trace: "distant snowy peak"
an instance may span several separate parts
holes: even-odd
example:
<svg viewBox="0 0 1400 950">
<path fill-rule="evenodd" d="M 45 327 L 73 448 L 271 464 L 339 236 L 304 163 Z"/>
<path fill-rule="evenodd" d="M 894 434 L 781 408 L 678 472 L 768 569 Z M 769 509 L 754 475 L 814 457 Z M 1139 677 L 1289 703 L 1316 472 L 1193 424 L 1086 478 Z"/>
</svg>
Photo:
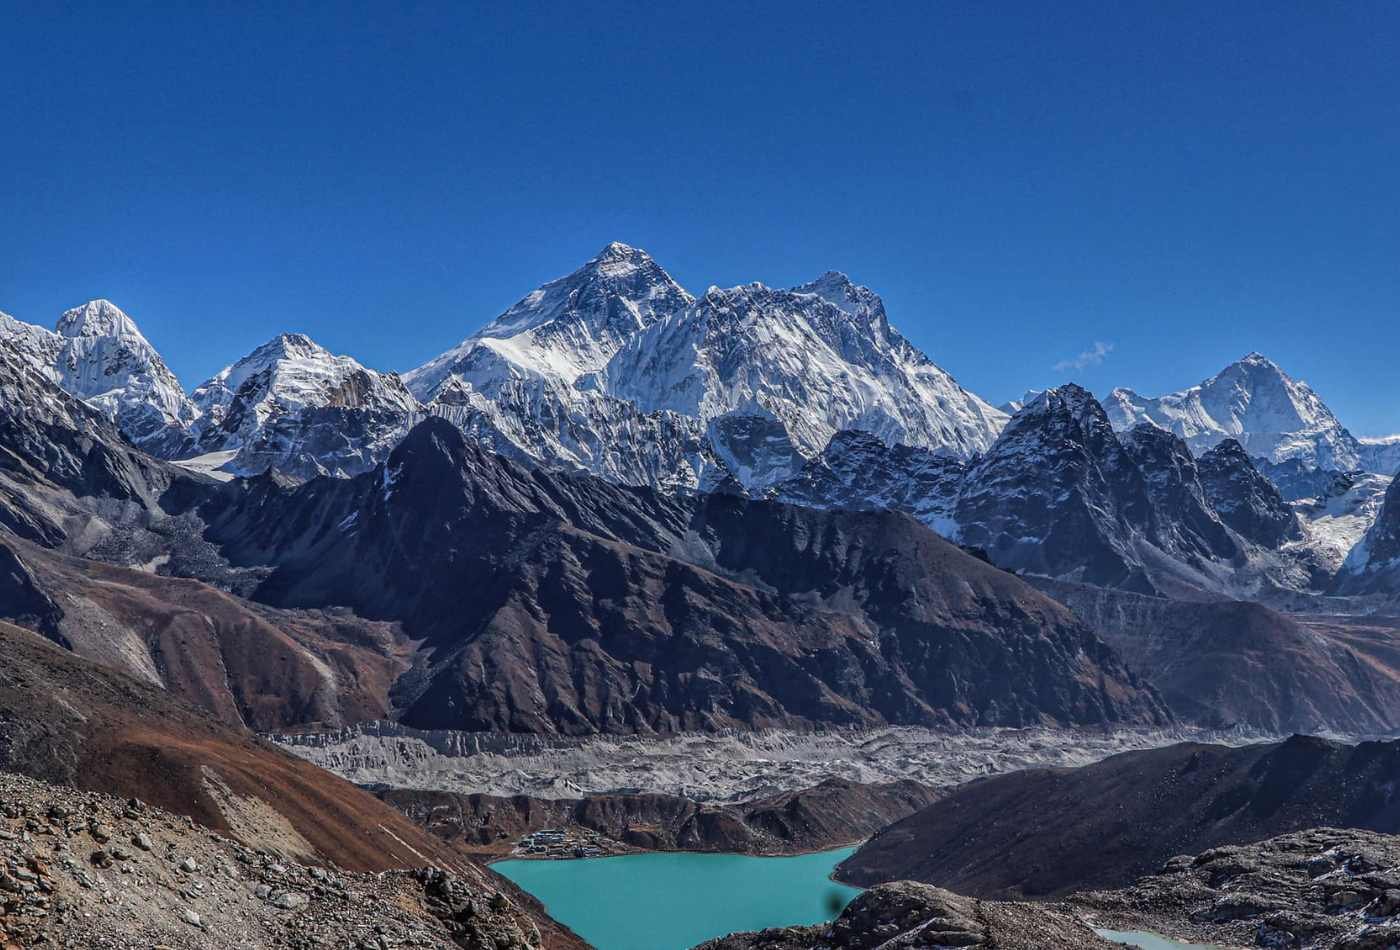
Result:
<svg viewBox="0 0 1400 950">
<path fill-rule="evenodd" d="M 196 389 L 192 397 L 210 419 L 219 422 L 235 399 L 270 410 L 293 411 L 306 407 L 338 405 L 353 408 L 368 406 L 414 411 L 419 406 L 397 374 L 371 371 L 351 357 L 333 354 L 303 334 L 291 333 L 276 337 L 224 369 Z"/>
<path fill-rule="evenodd" d="M 644 251 L 614 241 L 574 273 L 539 287 L 464 342 L 405 375 L 405 382 L 422 401 L 432 400 L 449 379 L 456 379 L 491 397 L 511 379 L 529 378 L 546 385 L 571 386 L 581 376 L 601 369 L 627 338 L 666 315 L 687 307 L 694 299 Z"/>
<path fill-rule="evenodd" d="M 728 476 L 757 491 L 791 477 L 842 429 L 869 431 L 889 445 L 905 444 L 965 459 L 990 446 L 1007 416 L 963 389 L 891 326 L 879 295 L 834 270 L 794 289 L 776 290 L 757 283 L 726 289 L 712 287 L 697 301 L 644 251 L 614 242 L 574 273 L 538 288 L 461 344 L 404 376 L 409 388 L 431 409 L 545 464 L 572 466 L 626 482 L 695 488 Z"/>
<path fill-rule="evenodd" d="M 110 301 L 98 299 L 64 312 L 53 332 L 0 315 L 0 338 L 8 342 L 32 365 L 72 395 L 82 399 L 117 425 L 128 440 L 155 454 L 166 454 L 181 442 L 184 428 L 193 423 L 199 412 L 185 394 L 181 384 L 131 318 Z"/>
<path fill-rule="evenodd" d="M 1277 364 L 1258 353 L 1252 353 L 1215 376 L 1187 390 L 1155 398 L 1144 397 L 1128 389 L 1115 389 L 1103 402 L 1114 427 L 1124 431 L 1146 420 L 1181 436 L 1198 455 L 1227 438 L 1235 438 L 1250 455 L 1276 463 L 1295 459 L 1310 467 L 1347 471 L 1363 464 L 1360 445 L 1307 384 L 1289 377 Z"/>
<path fill-rule="evenodd" d="M 998 406 L 998 409 L 1009 416 L 1014 415 L 1027 405 L 1034 401 L 1036 397 L 1040 395 L 1043 390 L 1026 390 L 1022 397 L 1016 400 L 1010 400 Z"/>
<path fill-rule="evenodd" d="M 335 355 L 302 334 L 282 334 L 218 373 L 195 390 L 193 397 L 204 413 L 194 431 L 194 452 L 205 458 L 217 457 L 222 471 L 246 475 L 273 469 L 302 479 L 321 474 L 347 476 L 371 469 L 383 459 L 423 410 L 397 374 L 371 371 L 349 356 Z"/>
<path fill-rule="evenodd" d="M 237 446 L 272 417 L 312 408 L 382 409 L 406 413 L 416 412 L 420 406 L 397 374 L 371 371 L 351 357 L 332 353 L 301 333 L 282 334 L 220 371 L 194 391 L 192 398 L 205 414 L 205 447 L 212 452 L 211 439 L 224 449 Z"/>
<path fill-rule="evenodd" d="M 108 300 L 97 299 L 64 312 L 54 329 L 59 335 L 70 338 L 118 337 L 147 343 L 132 319 Z"/>
<path fill-rule="evenodd" d="M 967 391 L 889 326 L 879 296 L 833 272 L 816 281 L 787 291 L 755 283 L 727 289 L 711 288 L 693 306 L 664 318 L 628 340 L 592 385 L 645 411 L 672 411 L 704 421 L 753 405 L 781 420 L 794 444 L 805 457 L 815 456 L 842 428 L 869 431 L 885 441 L 933 449 L 965 459 L 991 445 L 1006 416 Z"/>
</svg>

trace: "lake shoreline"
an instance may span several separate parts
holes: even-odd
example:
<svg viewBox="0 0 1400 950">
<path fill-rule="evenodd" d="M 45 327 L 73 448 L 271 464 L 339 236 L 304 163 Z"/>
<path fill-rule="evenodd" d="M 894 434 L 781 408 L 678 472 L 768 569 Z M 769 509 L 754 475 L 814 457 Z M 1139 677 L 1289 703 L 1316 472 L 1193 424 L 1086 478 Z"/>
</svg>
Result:
<svg viewBox="0 0 1400 950">
<path fill-rule="evenodd" d="M 493 862 L 492 869 L 540 902 L 548 914 L 596 946 L 612 950 L 684 950 L 734 932 L 819 924 L 833 919 L 861 890 L 832 879 L 833 868 L 854 851 L 854 844 L 802 854 L 756 856 L 747 854 L 675 850 L 579 859 L 538 860 L 529 858 Z"/>
</svg>

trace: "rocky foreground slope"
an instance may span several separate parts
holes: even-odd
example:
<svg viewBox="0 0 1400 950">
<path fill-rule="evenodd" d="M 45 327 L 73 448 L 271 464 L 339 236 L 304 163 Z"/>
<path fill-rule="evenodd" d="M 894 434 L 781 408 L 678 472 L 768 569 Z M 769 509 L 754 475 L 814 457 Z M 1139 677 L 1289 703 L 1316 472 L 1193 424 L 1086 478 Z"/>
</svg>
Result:
<svg viewBox="0 0 1400 950">
<path fill-rule="evenodd" d="M 25 908 L 49 911 L 47 919 L 34 915 L 38 929 L 66 921 L 56 906 L 34 903 L 30 897 L 52 898 L 31 875 L 43 874 L 84 913 L 103 903 L 104 891 L 145 881 L 132 906 L 149 909 L 153 898 L 176 917 L 151 925 L 180 931 L 182 905 L 168 903 L 189 888 L 188 899 L 210 898 L 211 913 L 237 913 L 239 904 L 193 872 L 153 864 L 170 833 L 178 849 L 226 837 L 215 849 L 236 865 L 240 847 L 288 867 L 293 863 L 354 872 L 409 871 L 431 865 L 452 872 L 481 900 L 505 891 L 554 947 L 580 945 L 507 883 L 363 790 L 253 737 L 245 730 L 222 724 L 156 687 L 75 656 L 31 632 L 0 623 L 0 772 L 19 773 L 52 785 L 36 786 L 11 777 L 0 794 L 1 846 L 17 850 L 3 880 Z M 110 946 L 150 946 L 159 942 L 117 927 Z M 84 829 L 94 815 L 99 826 L 112 827 L 109 849 Z M 260 946 L 231 938 L 226 944 L 199 937 L 176 946 Z M 278 872 L 270 871 L 259 880 L 284 889 L 304 880 L 301 872 L 277 885 Z M 77 928 L 70 946 L 104 946 Z M 153 842 L 149 855 L 135 837 L 144 832 Z M 126 799 L 144 801 L 127 817 Z M 203 899 L 189 910 L 203 915 Z M 269 946 L 313 946 L 305 941 Z M 196 855 L 200 868 L 216 866 Z M 128 862 L 142 873 L 129 878 Z"/>
<path fill-rule="evenodd" d="M 855 899 L 833 924 L 731 935 L 702 945 L 702 950 L 898 950 L 904 948 L 980 947 L 989 950 L 1090 950 L 1122 945 L 1098 937 L 1092 928 L 1147 931 L 1201 946 L 1287 948 L 1294 950 L 1389 950 L 1400 944 L 1400 838 L 1365 831 L 1317 828 L 1248 845 L 1216 848 L 1197 854 L 1175 855 L 1154 872 L 1122 889 L 1079 894 L 1060 904 L 1006 902 L 969 898 L 925 884 L 904 881 L 876 886 Z"/>
<path fill-rule="evenodd" d="M 1121 890 L 1078 895 L 1069 902 L 1073 909 L 1104 926 L 1120 929 L 1145 929 L 1211 945 L 1330 950 L 1388 950 L 1400 945 L 1400 838 L 1356 830 L 1316 828 L 1248 845 L 1214 848 L 1199 854 L 1175 856 L 1154 873 Z"/>
<path fill-rule="evenodd" d="M 196 824 L 190 819 L 141 802 L 42 783 L 0 771 L 0 947 L 53 946 L 113 950 L 330 947 L 365 950 L 399 947 L 517 950 L 583 945 L 556 930 L 543 932 L 514 896 L 481 870 L 425 868 L 374 874 L 300 863 L 278 846 L 250 847 Z"/>
<path fill-rule="evenodd" d="M 924 884 L 901 882 L 876 887 L 858 896 L 830 926 L 794 927 L 732 935 L 702 944 L 697 950 L 900 950 L 911 948 L 977 947 L 1002 950 L 1108 950 L 1116 945 L 1098 937 L 1084 921 L 1070 913 L 1037 905 L 993 902 L 971 899 Z"/>
</svg>

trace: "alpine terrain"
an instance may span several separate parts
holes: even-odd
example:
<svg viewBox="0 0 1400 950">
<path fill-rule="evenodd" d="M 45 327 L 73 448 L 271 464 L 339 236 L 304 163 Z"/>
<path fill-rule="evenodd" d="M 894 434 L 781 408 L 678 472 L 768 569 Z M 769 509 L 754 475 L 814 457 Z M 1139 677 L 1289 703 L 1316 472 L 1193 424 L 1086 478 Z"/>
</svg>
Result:
<svg viewBox="0 0 1400 950">
<path fill-rule="evenodd" d="M 1110 946 L 1095 930 L 1120 926 L 1224 942 L 1251 928 L 1267 946 L 1384 946 L 1400 908 L 1391 789 L 1400 716 L 1400 503 L 1389 439 L 1355 439 L 1312 389 L 1255 353 L 1194 388 L 1156 399 L 1062 383 L 996 409 L 962 387 L 893 327 L 878 294 L 833 271 L 800 286 L 683 289 L 647 252 L 613 242 L 573 273 L 542 285 L 442 355 L 402 374 L 373 369 L 289 329 L 187 392 L 128 315 L 102 299 L 64 313 L 53 331 L 0 316 L 0 840 L 6 945 L 567 948 L 583 941 L 479 861 L 698 851 L 775 855 L 862 844 L 840 873 L 871 888 L 829 924 L 720 938 L 711 947 Z M 354 909 L 367 901 L 391 909 L 373 920 Z"/>
</svg>

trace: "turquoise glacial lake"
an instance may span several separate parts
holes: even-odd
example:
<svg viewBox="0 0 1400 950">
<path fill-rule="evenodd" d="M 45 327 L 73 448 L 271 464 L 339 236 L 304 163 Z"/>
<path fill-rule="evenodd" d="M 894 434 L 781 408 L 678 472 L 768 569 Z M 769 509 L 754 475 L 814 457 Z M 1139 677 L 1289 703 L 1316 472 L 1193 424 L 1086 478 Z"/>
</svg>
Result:
<svg viewBox="0 0 1400 950">
<path fill-rule="evenodd" d="M 490 866 L 539 899 L 550 914 L 601 950 L 685 950 L 703 941 L 737 931 L 819 923 L 833 919 L 859 891 L 828 879 L 835 866 L 854 851 L 850 847 L 794 857 L 755 857 L 729 854 L 657 853 L 574 860 L 505 860 Z"/>
</svg>

